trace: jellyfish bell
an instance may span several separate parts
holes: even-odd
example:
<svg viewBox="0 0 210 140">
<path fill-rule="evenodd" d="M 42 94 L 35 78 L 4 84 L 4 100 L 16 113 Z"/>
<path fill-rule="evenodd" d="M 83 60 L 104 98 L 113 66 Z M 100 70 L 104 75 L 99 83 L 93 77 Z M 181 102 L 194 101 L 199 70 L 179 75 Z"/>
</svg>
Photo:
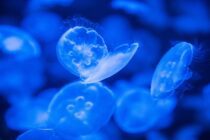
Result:
<svg viewBox="0 0 210 140">
<path fill-rule="evenodd" d="M 77 26 L 70 29 L 63 35 L 58 43 L 57 47 L 58 57 L 61 63 L 72 73 L 79 77 L 86 83 L 91 83 L 98 82 L 107 78 L 113 75 L 119 71 L 124 68 L 134 55 L 138 47 L 138 43 L 134 43 L 130 45 L 126 44 L 121 45 L 112 52 L 108 52 L 108 50 L 104 40 L 95 30 L 81 26 Z"/>
<path fill-rule="evenodd" d="M 147 90 L 143 89 L 140 89 L 136 88 L 138 89 L 133 89 L 124 94 L 118 101 L 117 103 L 117 107 L 115 113 L 115 120 L 119 127 L 124 131 L 128 133 L 141 133 L 151 129 L 156 122 L 158 116 L 155 114 L 158 114 L 157 110 L 156 105 L 153 99 Z"/>
<path fill-rule="evenodd" d="M 174 90 L 178 88 L 185 80 L 189 79 L 192 75 L 192 73 L 189 67 L 192 62 L 194 53 L 194 47 L 192 44 L 185 42 L 180 42 L 168 51 L 160 61 L 155 71 L 152 79 L 151 90 L 151 95 L 155 98 L 161 98 L 169 96 L 173 94 Z"/>
<path fill-rule="evenodd" d="M 94 66 L 98 64 L 100 59 L 104 57 L 108 54 L 108 51 L 103 39 L 97 32 L 91 29 L 83 27 L 77 26 L 69 29 L 61 38 L 57 46 L 58 58 L 63 65 L 72 73 L 80 77 L 84 77 L 82 73 L 83 73 L 84 70 L 89 69 Z"/>
<path fill-rule="evenodd" d="M 68 85 L 61 89 L 55 96 L 51 102 L 49 106 L 49 125 L 57 131 L 58 133 L 64 137 L 72 136 L 86 135 L 96 131 L 100 128 L 107 123 L 111 116 L 115 107 L 115 102 L 114 97 L 112 91 L 100 83 L 86 84 L 80 82 L 76 82 Z"/>
</svg>

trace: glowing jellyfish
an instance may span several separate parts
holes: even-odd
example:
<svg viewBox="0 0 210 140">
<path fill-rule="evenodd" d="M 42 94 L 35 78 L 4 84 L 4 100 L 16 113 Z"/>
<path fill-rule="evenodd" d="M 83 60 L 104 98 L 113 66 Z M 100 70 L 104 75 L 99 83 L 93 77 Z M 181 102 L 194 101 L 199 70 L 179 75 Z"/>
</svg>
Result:
<svg viewBox="0 0 210 140">
<path fill-rule="evenodd" d="M 86 83 L 92 83 L 100 81 L 105 79 L 113 75 L 119 71 L 124 68 L 134 55 L 138 48 L 138 43 L 134 43 L 130 45 L 126 44 L 121 45 L 116 48 L 113 52 L 109 52 L 103 38 L 94 30 L 90 28 L 86 28 L 81 26 L 77 26 L 70 29 L 63 35 L 58 43 L 57 48 L 58 57 L 61 63 L 72 73 L 78 76 Z"/>
<path fill-rule="evenodd" d="M 66 86 L 59 91 L 56 95 L 51 102 L 49 106 L 49 122 L 50 126 L 54 128 L 58 133 L 65 137 L 71 136 L 86 135 L 93 132 L 97 130 L 107 123 L 111 116 L 113 112 L 115 105 L 115 101 L 113 97 L 113 93 L 106 87 L 100 83 L 88 84 L 84 84 L 80 82 L 76 82 Z"/>
<path fill-rule="evenodd" d="M 18 136 L 17 140 L 43 140 L 41 139 L 46 140 L 65 140 L 63 139 L 56 134 L 52 129 L 33 129 L 28 131 L 27 131 L 19 136 Z"/>
<path fill-rule="evenodd" d="M 1 25 L 0 28 L 0 52 L 2 52 L 4 57 L 6 55 L 8 60 L 8 57 L 12 57 L 14 59 L 20 60 L 27 59 L 32 57 L 39 56 L 40 52 L 40 48 L 36 41 L 31 37 L 27 34 L 19 29 L 11 26 Z"/>
<path fill-rule="evenodd" d="M 117 108 L 115 114 L 115 120 L 121 129 L 126 132 L 131 133 L 139 133 L 144 132 L 151 128 L 155 123 L 157 118 L 157 112 L 155 103 L 152 98 L 148 91 L 143 89 L 133 89 L 135 90 L 131 90 L 124 94 L 119 100 L 117 104 Z"/>
<path fill-rule="evenodd" d="M 174 90 L 178 88 L 183 82 L 191 77 L 191 72 L 189 68 L 189 66 L 191 63 L 193 58 L 194 48 L 192 44 L 185 42 L 180 42 L 168 51 L 160 61 L 157 67 L 153 76 L 151 87 L 151 95 L 155 98 L 161 98 L 169 96 L 173 94 Z"/>
</svg>

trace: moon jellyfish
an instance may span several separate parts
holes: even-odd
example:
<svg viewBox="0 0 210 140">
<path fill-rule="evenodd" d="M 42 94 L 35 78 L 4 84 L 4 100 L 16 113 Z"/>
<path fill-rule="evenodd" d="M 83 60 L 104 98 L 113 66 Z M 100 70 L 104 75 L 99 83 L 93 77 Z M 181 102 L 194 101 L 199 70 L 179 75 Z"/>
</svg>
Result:
<svg viewBox="0 0 210 140">
<path fill-rule="evenodd" d="M 49 125 L 57 132 L 64 137 L 72 136 L 85 135 L 89 134 L 97 130 L 107 123 L 111 116 L 113 112 L 115 106 L 115 102 L 112 91 L 100 83 L 86 84 L 80 82 L 76 82 L 66 86 L 59 91 L 55 96 L 51 102 L 49 106 Z"/>
<path fill-rule="evenodd" d="M 194 46 L 192 44 L 185 42 L 180 42 L 168 51 L 160 61 L 155 71 L 152 79 L 151 88 L 151 95 L 155 98 L 163 98 L 169 96 L 173 94 L 174 90 L 178 88 L 183 82 L 191 77 L 191 72 L 189 68 L 190 63 L 191 64 L 193 57 L 194 50 Z"/>
<path fill-rule="evenodd" d="M 0 28 L 0 51 L 3 55 L 5 57 L 9 58 L 9 57 L 14 59 L 21 60 L 27 59 L 35 56 L 39 56 L 40 52 L 40 48 L 39 46 L 34 39 L 24 32 L 17 28 L 11 26 L 1 25 Z"/>
<path fill-rule="evenodd" d="M 75 27 L 70 29 L 63 35 L 58 43 L 57 47 L 57 51 L 58 57 L 61 63 L 72 73 L 79 77 L 86 83 L 91 83 L 98 82 L 107 78 L 113 75 L 119 71 L 124 68 L 134 55 L 137 50 L 139 46 L 137 42 L 130 45 L 128 44 L 123 44 L 115 48 L 112 52 L 108 52 L 108 50 L 103 38 L 93 29 L 80 26 Z"/>
<path fill-rule="evenodd" d="M 27 131 L 19 136 L 18 136 L 17 140 L 43 140 L 41 139 L 46 140 L 65 140 L 63 139 L 56 134 L 52 129 L 33 129 L 28 131 Z"/>
<path fill-rule="evenodd" d="M 156 113 L 158 113 L 156 110 L 156 105 L 148 91 L 143 89 L 133 89 L 135 90 L 131 90 L 124 94 L 119 100 L 117 104 L 117 108 L 115 114 L 115 120 L 119 127 L 124 131 L 130 133 L 139 133 L 147 131 L 149 129 L 155 124 L 157 117 Z"/>
</svg>

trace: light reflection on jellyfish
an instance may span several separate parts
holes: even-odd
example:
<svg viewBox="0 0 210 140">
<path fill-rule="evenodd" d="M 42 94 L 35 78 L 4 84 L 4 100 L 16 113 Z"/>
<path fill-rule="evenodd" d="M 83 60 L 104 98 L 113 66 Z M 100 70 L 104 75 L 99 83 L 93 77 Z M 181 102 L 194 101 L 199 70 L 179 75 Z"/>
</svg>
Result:
<svg viewBox="0 0 210 140">
<path fill-rule="evenodd" d="M 54 97 L 49 106 L 49 125 L 54 128 L 56 132 L 57 132 L 64 137 L 72 136 L 86 135 L 96 131 L 97 130 L 107 123 L 111 116 L 114 110 L 115 106 L 115 102 L 112 91 L 111 91 L 106 87 L 100 83 L 89 84 L 85 84 L 80 82 L 76 82 L 66 86 L 60 90 L 58 94 Z"/>
<path fill-rule="evenodd" d="M 123 44 L 117 47 L 111 52 L 109 52 L 103 38 L 93 29 L 80 26 L 75 27 L 70 29 L 66 32 L 64 34 L 61 38 L 57 46 L 58 57 L 61 63 L 72 73 L 78 76 L 86 83 L 92 83 L 100 81 L 105 79 L 113 75 L 119 71 L 124 68 L 134 55 L 137 50 L 139 46 L 137 42 L 130 45 L 128 44 Z"/>
<path fill-rule="evenodd" d="M 175 90 L 186 80 L 190 78 L 192 74 L 190 69 L 189 67 L 193 59 L 194 51 L 194 47 L 192 44 L 185 42 L 180 42 L 168 51 L 160 61 L 154 73 L 151 86 L 151 95 L 155 98 L 161 98 L 169 96 L 173 94 L 174 90 Z"/>
</svg>

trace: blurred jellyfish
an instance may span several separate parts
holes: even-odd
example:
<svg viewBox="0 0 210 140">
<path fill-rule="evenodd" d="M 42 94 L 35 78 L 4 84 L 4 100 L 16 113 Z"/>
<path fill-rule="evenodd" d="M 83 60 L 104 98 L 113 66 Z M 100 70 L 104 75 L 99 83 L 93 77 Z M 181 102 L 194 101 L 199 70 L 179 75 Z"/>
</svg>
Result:
<svg viewBox="0 0 210 140">
<path fill-rule="evenodd" d="M 45 91 L 36 97 L 32 99 L 28 100 L 21 101 L 21 103 L 15 105 L 10 108 L 9 109 L 6 113 L 5 115 L 5 119 L 8 127 L 15 130 L 26 130 L 34 128 L 45 127 L 47 126 L 48 117 L 48 113 L 47 111 L 49 103 L 56 92 L 58 90 L 54 89 L 50 89 Z"/>
<path fill-rule="evenodd" d="M 117 15 L 113 15 L 106 18 L 102 21 L 102 25 L 103 29 L 102 33 L 105 40 L 111 44 L 118 45 L 124 43 L 126 43 L 130 41 L 132 32 L 131 29 L 130 25 L 127 19 L 121 16 Z"/>
<path fill-rule="evenodd" d="M 109 52 L 103 38 L 93 29 L 80 26 L 77 26 L 69 29 L 61 38 L 58 44 L 57 49 L 58 57 L 61 63 L 72 73 L 78 76 L 86 83 L 92 83 L 100 81 L 105 79 L 113 75 L 119 71 L 124 68 L 134 55 L 137 50 L 139 46 L 137 42 L 130 45 L 126 44 L 123 44 L 114 49 L 113 52 Z"/>
<path fill-rule="evenodd" d="M 210 83 L 205 86 L 204 87 L 202 91 L 202 95 L 207 102 L 210 103 Z"/>
<path fill-rule="evenodd" d="M 157 117 L 157 112 L 155 103 L 148 91 L 144 89 L 133 89 L 135 90 L 131 90 L 126 93 L 118 100 L 117 104 L 117 108 L 115 114 L 115 120 L 116 122 L 123 131 L 130 133 L 141 133 L 146 131 L 153 127 L 154 123 L 155 124 Z"/>
<path fill-rule="evenodd" d="M 191 63 L 193 59 L 194 50 L 194 46 L 192 44 L 185 42 L 180 42 L 168 51 L 160 61 L 154 73 L 151 85 L 151 95 L 155 98 L 162 98 L 167 97 L 173 94 L 173 93 L 183 82 L 191 77 L 191 72 L 189 68 L 189 66 Z"/>
<path fill-rule="evenodd" d="M 208 85 L 204 86 L 201 92 L 202 92 L 201 96 L 198 96 L 192 97 L 188 99 L 188 103 L 186 104 L 185 102 L 184 106 L 185 104 L 185 107 L 191 108 L 189 109 L 194 109 L 196 112 L 196 119 L 203 124 L 207 126 L 209 126 L 210 122 L 210 110 L 209 108 L 210 104 L 210 100 L 209 96 L 210 98 L 209 92 L 210 94 L 210 84 L 206 84 Z"/>
<path fill-rule="evenodd" d="M 3 57 L 6 57 L 6 59 L 13 58 L 11 59 L 21 60 L 28 59 L 34 57 L 39 56 L 40 52 L 40 48 L 36 41 L 31 37 L 27 34 L 19 29 L 15 27 L 4 25 L 0 25 L 0 52 L 2 53 Z"/>
<path fill-rule="evenodd" d="M 162 134 L 160 133 L 162 132 L 154 131 L 150 131 L 152 132 L 148 132 L 146 136 L 147 138 L 147 140 L 168 140 L 168 138 Z"/>
<path fill-rule="evenodd" d="M 0 65 L 4 67 L 0 67 L 0 75 L 1 79 L 0 86 L 0 93 L 4 95 L 8 100 L 11 103 L 17 102 L 14 100 L 20 100 L 16 98 L 18 98 L 29 95 L 39 88 L 44 84 L 43 70 L 43 66 L 40 57 L 40 47 L 34 39 L 32 38 L 27 34 L 19 29 L 16 28 L 11 26 L 5 26 L 1 25 L 0 28 Z"/>
<path fill-rule="evenodd" d="M 58 39 L 60 31 L 59 29 L 61 24 L 61 18 L 57 15 L 55 13 L 45 12 L 37 12 L 39 13 L 34 13 L 27 15 L 24 19 L 22 23 L 22 27 L 27 31 L 33 35 L 35 37 L 40 40 L 48 43 Z"/>
<path fill-rule="evenodd" d="M 174 97 L 170 97 L 163 99 L 155 100 L 155 103 L 156 109 L 158 113 L 156 114 L 157 118 L 157 120 L 154 126 L 159 129 L 167 128 L 172 124 L 173 120 L 173 112 L 175 108 L 177 103 L 177 99 Z M 165 121 L 160 121 L 163 120 Z"/>
<path fill-rule="evenodd" d="M 19 136 L 18 136 L 17 140 L 43 140 L 41 139 L 46 140 L 65 140 L 63 139 L 56 134 L 52 129 L 31 129 L 33 130 L 29 130 Z"/>
<path fill-rule="evenodd" d="M 80 82 L 77 82 L 70 84 L 61 89 L 59 93 L 54 97 L 49 106 L 49 124 L 60 134 L 64 137 L 67 137 L 72 135 L 75 136 L 82 135 L 86 135 L 96 131 L 97 130 L 107 123 L 111 116 L 113 112 L 115 105 L 115 101 L 113 97 L 113 93 L 106 87 L 100 83 L 89 84 L 85 84 Z"/>
<path fill-rule="evenodd" d="M 175 135 L 173 140 L 186 140 L 186 138 L 192 140 L 198 140 L 199 138 L 199 134 L 201 133 L 202 129 L 202 127 L 196 124 L 192 124 L 188 126 L 186 126 L 177 131 Z"/>
<path fill-rule="evenodd" d="M 126 80 L 120 80 L 116 81 L 112 87 L 113 90 L 115 94 L 115 98 L 119 99 L 120 97 L 121 99 L 121 95 L 122 96 L 128 91 L 132 88 L 136 88 L 137 87 L 133 85 L 130 81 Z"/>
<path fill-rule="evenodd" d="M 139 17 L 139 20 L 144 23 L 149 24 L 156 27 L 163 27 L 167 26 L 167 18 L 168 18 L 166 14 L 164 4 L 164 0 L 158 0 L 160 1 L 152 0 L 146 0 L 142 1 L 136 0 L 113 0 L 112 3 L 112 7 L 115 9 L 121 9 L 130 14 L 131 14 L 135 15 Z"/>
<path fill-rule="evenodd" d="M 174 6 L 172 7 L 171 8 L 173 12 L 174 17 L 172 17 L 172 26 L 177 32 L 182 33 L 192 34 L 197 33 L 209 33 L 210 29 L 210 22 L 209 18 L 208 7 L 205 3 L 206 2 L 201 0 L 185 1 L 179 0 L 175 0 L 173 3 Z"/>
<path fill-rule="evenodd" d="M 28 12 L 34 12 L 41 11 L 41 10 L 57 6 L 67 6 L 71 5 L 74 0 L 31 0 L 28 2 L 27 11 Z"/>
<path fill-rule="evenodd" d="M 137 73 L 133 76 L 131 80 L 132 84 L 138 87 L 146 87 L 144 88 L 150 87 L 150 86 L 152 79 L 153 74 L 151 70 L 146 70 L 148 71 L 142 71 L 144 72 Z"/>
</svg>

